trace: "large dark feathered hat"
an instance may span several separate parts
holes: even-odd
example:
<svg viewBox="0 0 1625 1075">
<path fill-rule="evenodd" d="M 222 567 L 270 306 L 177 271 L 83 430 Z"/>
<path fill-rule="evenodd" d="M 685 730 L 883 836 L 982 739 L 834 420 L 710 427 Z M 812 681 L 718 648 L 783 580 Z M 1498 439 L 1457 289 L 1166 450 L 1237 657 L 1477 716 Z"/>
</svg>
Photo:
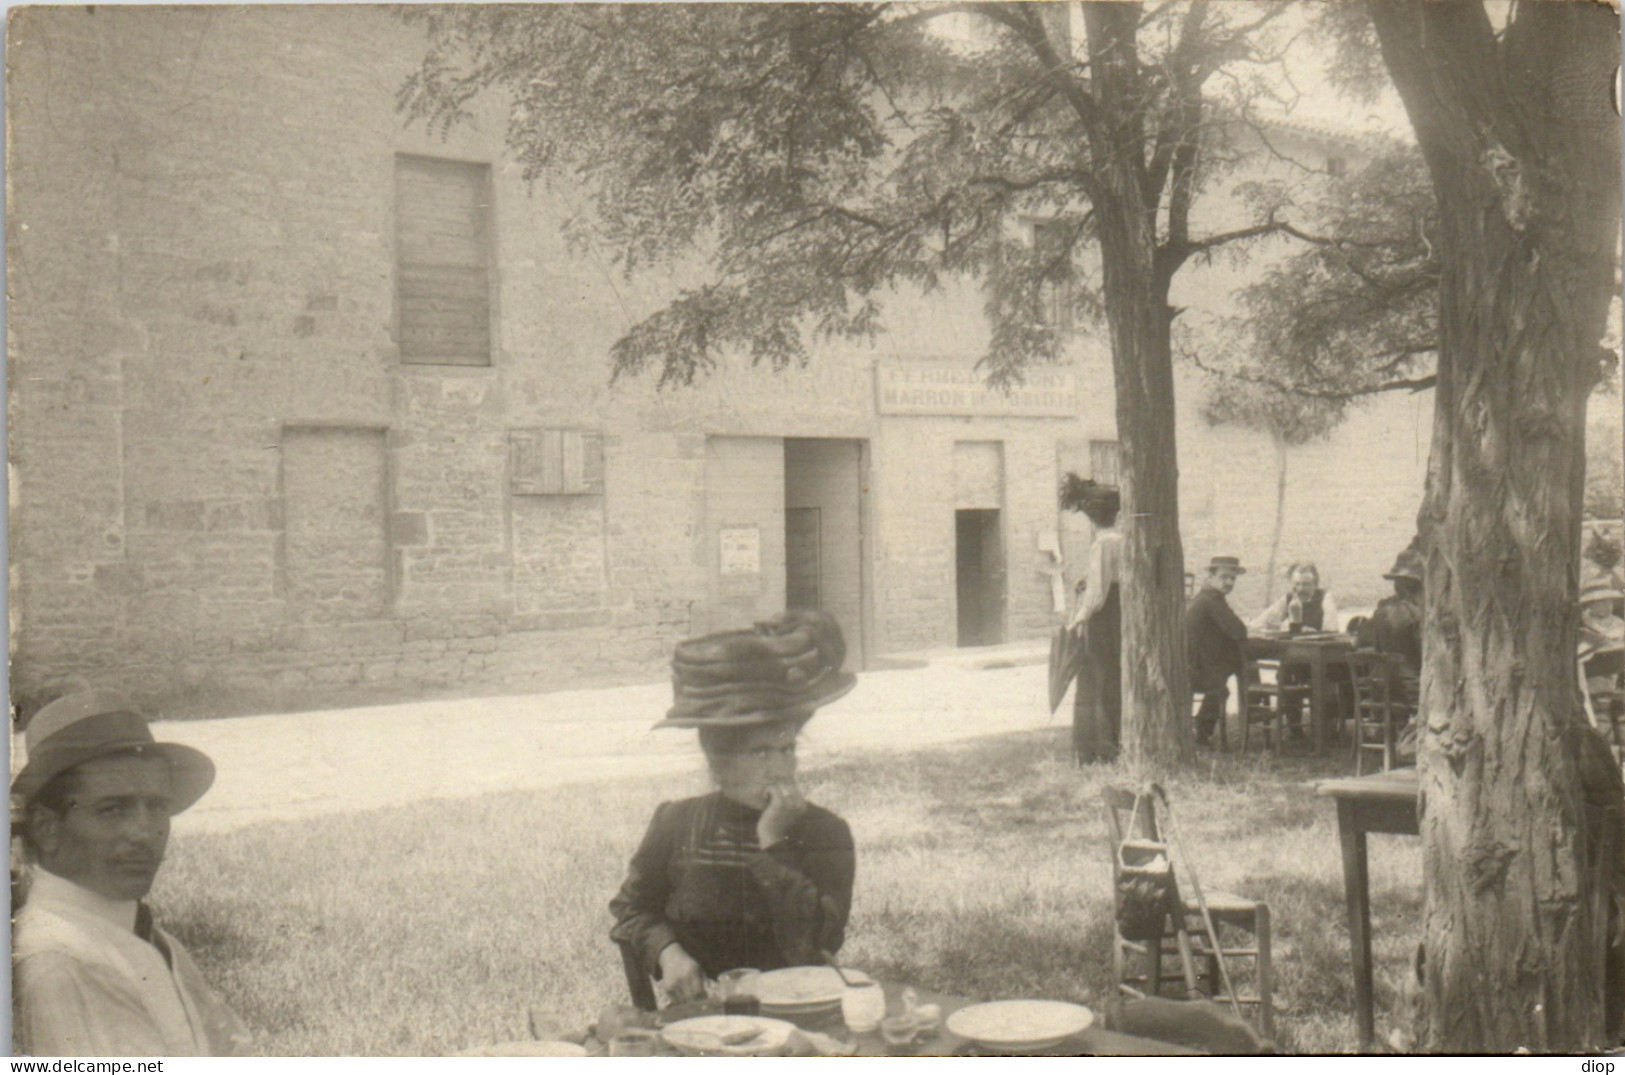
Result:
<svg viewBox="0 0 1625 1075">
<path fill-rule="evenodd" d="M 841 670 L 847 651 L 839 625 L 827 614 L 815 611 L 789 610 L 748 630 L 724 631 L 685 641 L 677 646 L 672 662 L 674 702 L 665 719 L 654 727 L 743 726 L 806 718 L 814 709 L 847 694 L 855 685 L 857 677 Z"/>
<path fill-rule="evenodd" d="M 1081 512 L 1094 521 L 1109 525 L 1119 513 L 1121 506 L 1121 495 L 1118 487 L 1081 478 L 1073 472 L 1067 472 L 1062 481 L 1059 493 L 1060 506 L 1065 510 Z"/>
</svg>

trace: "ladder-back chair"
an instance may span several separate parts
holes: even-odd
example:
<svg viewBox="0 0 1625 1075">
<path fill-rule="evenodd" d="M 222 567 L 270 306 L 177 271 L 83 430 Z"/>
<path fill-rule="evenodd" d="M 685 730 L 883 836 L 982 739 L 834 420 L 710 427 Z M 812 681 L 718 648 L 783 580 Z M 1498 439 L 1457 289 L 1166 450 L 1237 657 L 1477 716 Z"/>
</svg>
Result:
<svg viewBox="0 0 1625 1075">
<path fill-rule="evenodd" d="M 1216 957 L 1222 953 L 1231 983 L 1237 990 L 1236 1003 L 1254 1012 L 1263 1037 L 1274 1038 L 1269 904 L 1228 893 L 1203 890 L 1216 937 L 1210 936 L 1197 900 L 1181 896 L 1176 881 L 1171 887 L 1160 930 L 1145 938 L 1125 937 L 1117 911 L 1123 867 L 1119 852 L 1125 841 L 1151 843 L 1162 841 L 1151 794 L 1109 785 L 1101 791 L 1111 856 L 1114 905 L 1112 966 L 1117 992 L 1130 997 L 1160 996 L 1166 984 L 1181 983 L 1186 998 L 1203 995 L 1228 1004 L 1230 999 Z"/>
</svg>

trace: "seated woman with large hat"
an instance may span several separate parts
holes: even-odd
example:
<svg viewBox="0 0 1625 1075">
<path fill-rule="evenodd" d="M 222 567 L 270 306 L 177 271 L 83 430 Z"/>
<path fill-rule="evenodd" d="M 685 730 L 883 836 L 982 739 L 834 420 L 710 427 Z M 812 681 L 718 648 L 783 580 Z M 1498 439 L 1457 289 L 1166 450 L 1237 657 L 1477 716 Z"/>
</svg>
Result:
<svg viewBox="0 0 1625 1075">
<path fill-rule="evenodd" d="M 631 951 L 674 1001 L 703 996 L 707 980 L 733 967 L 772 968 L 820 963 L 843 942 L 853 886 L 855 855 L 849 826 L 833 813 L 808 802 L 796 784 L 796 742 L 801 728 L 818 708 L 850 692 L 856 677 L 841 670 L 846 648 L 838 624 L 824 613 L 789 611 L 750 630 L 722 632 L 679 643 L 673 659 L 675 704 L 658 727 L 696 728 L 717 790 L 709 794 L 659 805 L 611 908 L 616 920 L 610 938 Z"/>
</svg>

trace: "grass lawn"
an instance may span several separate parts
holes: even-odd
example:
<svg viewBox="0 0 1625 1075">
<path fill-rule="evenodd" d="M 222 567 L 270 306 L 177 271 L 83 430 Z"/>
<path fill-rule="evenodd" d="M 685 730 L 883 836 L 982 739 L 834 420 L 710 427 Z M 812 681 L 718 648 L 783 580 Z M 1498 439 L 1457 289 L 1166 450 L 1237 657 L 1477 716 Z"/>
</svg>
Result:
<svg viewBox="0 0 1625 1075">
<path fill-rule="evenodd" d="M 526 1036 L 526 1011 L 538 1007 L 584 1025 L 604 1005 L 626 1002 L 619 958 L 607 939 L 609 899 L 657 801 L 706 789 L 698 771 L 688 787 L 637 780 L 445 802 L 177 838 L 153 899 L 162 916 L 257 1033 L 259 1051 L 272 1055 L 434 1055 Z M 1125 776 L 1113 767 L 1073 768 L 1066 760 L 1066 730 L 1058 728 L 906 753 L 834 758 L 802 770 L 812 797 L 850 821 L 858 844 L 857 892 L 843 962 L 943 992 L 990 997 L 1034 996 L 1087 1002 L 1110 994 L 1111 875 L 1098 789 Z M 1186 847 L 1204 885 L 1268 900 L 1273 915 L 1278 1043 L 1288 1052 L 1321 1053 L 1353 1050 L 1353 992 L 1334 807 L 1314 794 L 1309 781 L 1348 769 L 1341 753 L 1323 760 L 1221 756 L 1200 774 L 1168 785 Z M 1397 989 L 1419 935 L 1420 845 L 1415 839 L 1377 837 L 1370 842 L 1379 1040 L 1395 1025 Z"/>
</svg>

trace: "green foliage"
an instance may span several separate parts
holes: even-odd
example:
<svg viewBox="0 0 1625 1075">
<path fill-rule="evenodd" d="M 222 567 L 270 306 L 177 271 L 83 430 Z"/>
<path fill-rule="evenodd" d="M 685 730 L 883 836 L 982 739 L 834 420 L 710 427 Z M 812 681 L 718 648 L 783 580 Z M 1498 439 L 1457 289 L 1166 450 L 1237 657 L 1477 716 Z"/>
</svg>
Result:
<svg viewBox="0 0 1625 1075">
<path fill-rule="evenodd" d="M 1208 322 L 1200 346 L 1187 337 L 1183 350 L 1197 365 L 1215 374 L 1203 412 L 1213 422 L 1232 422 L 1277 433 L 1292 444 L 1329 433 L 1356 401 L 1380 391 L 1429 388 L 1436 337 L 1436 298 L 1439 268 L 1429 236 L 1436 219 L 1431 182 L 1415 148 L 1373 140 L 1364 147 L 1364 164 L 1344 177 L 1327 179 L 1324 194 L 1306 208 L 1308 248 L 1273 266 L 1239 295 L 1240 315 Z"/>
<path fill-rule="evenodd" d="M 880 327 L 881 299 L 896 286 L 928 292 L 954 276 L 983 279 L 992 340 L 980 360 L 994 382 L 1019 381 L 1024 364 L 1055 359 L 1068 334 L 1094 323 L 1100 304 L 1076 262 L 1095 237 L 1094 199 L 1101 165 L 1079 97 L 1091 92 L 1089 74 L 1054 21 L 1060 4 L 804 4 L 454 5 L 405 9 L 402 17 L 426 29 L 430 48 L 398 98 L 407 116 L 443 129 L 468 118 L 482 94 L 507 100 L 506 142 L 530 181 L 570 183 L 592 206 L 571 228 L 577 240 L 602 245 L 626 273 L 702 254 L 710 275 L 632 329 L 613 349 L 617 374 L 658 366 L 662 383 L 690 383 L 730 350 L 777 368 L 808 361 L 807 337 L 866 338 Z M 1249 37 L 1274 14 L 1214 7 L 1192 20 L 1186 4 L 1146 7 L 1137 40 L 1143 51 L 1137 109 L 1145 132 L 1146 182 L 1163 199 L 1183 181 L 1194 191 L 1197 125 L 1220 114 L 1218 101 L 1192 112 L 1206 78 L 1249 53 Z M 1067 222 L 1042 244 L 1029 231 L 1034 220 Z M 1065 324 L 1044 316 L 1045 302 L 1072 312 Z"/>
</svg>

